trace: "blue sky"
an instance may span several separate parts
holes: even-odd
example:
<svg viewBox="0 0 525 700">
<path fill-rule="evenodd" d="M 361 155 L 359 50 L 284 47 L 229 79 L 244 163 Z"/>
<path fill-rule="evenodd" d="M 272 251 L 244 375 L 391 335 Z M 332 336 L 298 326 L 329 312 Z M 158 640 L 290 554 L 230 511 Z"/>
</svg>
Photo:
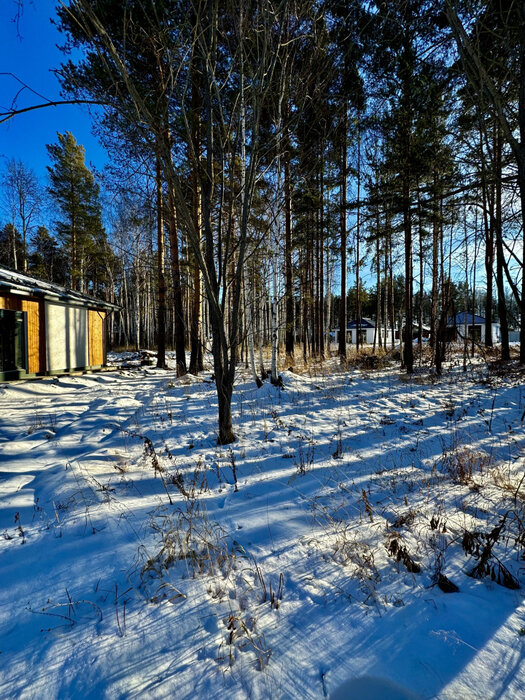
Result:
<svg viewBox="0 0 525 700">
<path fill-rule="evenodd" d="M 14 0 L 0 0 L 0 103 L 1 111 L 9 107 L 22 86 L 8 73 L 12 73 L 31 88 L 48 99 L 59 99 L 59 84 L 52 71 L 64 58 L 57 46 L 64 43 L 64 38 L 50 22 L 55 13 L 56 0 L 24 0 L 22 14 L 17 25 L 14 21 L 18 3 Z M 44 181 L 47 176 L 46 167 L 49 163 L 46 144 L 57 142 L 57 132 L 71 131 L 78 142 L 84 146 L 86 151 L 86 163 L 101 169 L 106 161 L 106 154 L 91 132 L 91 119 L 86 106 L 58 106 L 41 109 L 17 116 L 0 126 L 0 171 L 4 167 L 6 159 L 13 157 L 20 159 L 34 170 L 38 177 Z M 17 107 L 23 107 L 42 102 L 41 98 L 24 89 L 17 99 Z"/>
</svg>

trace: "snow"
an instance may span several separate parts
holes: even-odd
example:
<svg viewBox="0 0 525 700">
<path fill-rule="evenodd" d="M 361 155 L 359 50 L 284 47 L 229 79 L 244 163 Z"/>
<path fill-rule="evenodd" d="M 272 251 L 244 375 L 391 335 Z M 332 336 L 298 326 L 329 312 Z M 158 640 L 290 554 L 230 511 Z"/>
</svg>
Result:
<svg viewBox="0 0 525 700">
<path fill-rule="evenodd" d="M 489 374 L 483 364 L 449 367 L 441 380 L 422 372 L 407 380 L 395 366 L 375 371 L 342 371 L 334 360 L 308 375 L 283 372 L 284 390 L 267 384 L 258 390 L 241 369 L 234 392 L 234 426 L 239 440 L 229 447 L 216 446 L 216 392 L 209 373 L 177 380 L 173 373 L 143 366 L 130 355 L 113 357 L 122 370 L 0 385 L 0 698 L 214 698 L 428 698 L 525 698 L 524 548 L 525 492 L 523 477 L 525 399 L 520 372 Z M 488 564 L 495 577 L 468 575 L 479 561 L 475 554 L 507 513 L 503 529 Z M 458 593 L 444 593 L 435 583 L 440 572 L 460 588 Z M 522 586 L 518 590 L 500 585 L 505 570 Z M 471 550 L 462 545 L 467 532 L 473 537 Z M 401 548 L 419 568 L 407 566 Z"/>
<path fill-rule="evenodd" d="M 31 277 L 18 271 L 7 269 L 0 267 L 0 287 L 12 293 L 43 297 L 65 301 L 76 302 L 84 305 L 87 303 L 97 308 L 114 309 L 120 308 L 116 305 L 56 284 Z"/>
</svg>

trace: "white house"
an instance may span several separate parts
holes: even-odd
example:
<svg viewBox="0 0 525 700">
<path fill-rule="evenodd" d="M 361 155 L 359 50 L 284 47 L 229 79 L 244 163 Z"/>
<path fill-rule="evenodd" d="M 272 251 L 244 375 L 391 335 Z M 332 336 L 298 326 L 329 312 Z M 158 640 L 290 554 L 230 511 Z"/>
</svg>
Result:
<svg viewBox="0 0 525 700">
<path fill-rule="evenodd" d="M 485 318 L 468 312 L 461 312 L 454 317 L 450 317 L 447 321 L 447 328 L 455 329 L 455 333 L 451 333 L 451 339 L 463 340 L 467 338 L 471 340 L 474 336 L 474 340 L 481 343 L 485 343 L 486 331 L 486 322 Z M 500 323 L 491 323 L 493 342 L 497 343 L 501 341 Z"/>
<path fill-rule="evenodd" d="M 384 327 L 380 327 L 376 338 L 376 326 L 373 320 L 366 318 L 362 318 L 359 323 L 355 319 L 347 323 L 347 343 L 356 345 L 358 334 L 360 339 L 360 344 L 365 344 L 372 345 L 375 337 L 376 344 L 379 344 L 379 340 L 385 338 L 385 331 Z M 387 343 L 391 344 L 392 334 L 391 329 L 387 329 L 386 334 Z M 335 341 L 338 342 L 339 328 L 333 330 L 335 337 Z"/>
</svg>

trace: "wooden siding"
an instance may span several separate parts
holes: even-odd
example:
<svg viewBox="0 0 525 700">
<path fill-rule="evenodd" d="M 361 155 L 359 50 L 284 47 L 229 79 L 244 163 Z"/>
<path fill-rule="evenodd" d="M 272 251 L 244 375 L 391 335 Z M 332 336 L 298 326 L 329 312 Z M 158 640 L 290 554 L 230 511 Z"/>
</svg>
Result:
<svg viewBox="0 0 525 700">
<path fill-rule="evenodd" d="M 105 321 L 106 313 L 102 311 L 89 310 L 89 366 L 100 366 L 104 365 L 105 359 Z"/>
<path fill-rule="evenodd" d="M 38 301 L 28 300 L 24 299 L 22 302 L 22 311 L 26 312 L 27 316 L 27 346 L 28 366 L 27 371 L 30 373 L 38 373 L 45 370 L 45 358 L 43 334 L 44 326 L 43 319 L 41 315 L 43 305 Z"/>
</svg>

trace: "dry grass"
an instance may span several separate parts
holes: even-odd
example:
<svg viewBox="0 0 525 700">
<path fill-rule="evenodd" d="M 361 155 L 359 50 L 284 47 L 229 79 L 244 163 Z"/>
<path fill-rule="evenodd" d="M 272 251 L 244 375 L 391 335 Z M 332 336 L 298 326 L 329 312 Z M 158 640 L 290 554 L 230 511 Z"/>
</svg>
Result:
<svg viewBox="0 0 525 700">
<path fill-rule="evenodd" d="M 456 483 L 465 485 L 470 483 L 475 474 L 481 474 L 492 466 L 492 460 L 488 454 L 481 450 L 474 450 L 468 447 L 456 447 L 449 451 L 445 451 L 442 456 L 440 462 L 442 468 L 452 479 Z"/>
</svg>

